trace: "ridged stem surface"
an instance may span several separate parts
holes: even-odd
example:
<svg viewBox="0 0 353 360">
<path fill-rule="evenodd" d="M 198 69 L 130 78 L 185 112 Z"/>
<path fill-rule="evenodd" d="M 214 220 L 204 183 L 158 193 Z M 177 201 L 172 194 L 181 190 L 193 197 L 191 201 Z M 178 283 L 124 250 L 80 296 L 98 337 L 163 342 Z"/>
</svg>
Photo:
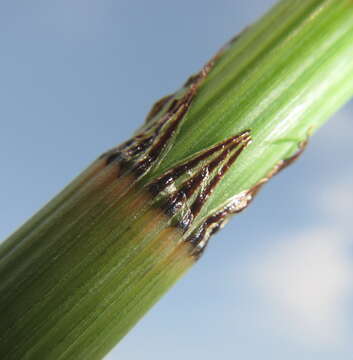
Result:
<svg viewBox="0 0 353 360">
<path fill-rule="evenodd" d="M 353 2 L 349 0 L 285 0 L 280 2 L 261 19 L 228 44 L 196 75 L 191 78 L 181 90 L 160 100 L 153 108 L 145 123 L 132 139 L 102 155 L 61 193 L 9 238 L 0 248 L 0 359 L 101 359 L 168 289 L 201 256 L 211 235 L 225 224 L 230 216 L 246 208 L 262 185 L 299 155 L 309 137 L 344 103 L 353 95 Z"/>
</svg>

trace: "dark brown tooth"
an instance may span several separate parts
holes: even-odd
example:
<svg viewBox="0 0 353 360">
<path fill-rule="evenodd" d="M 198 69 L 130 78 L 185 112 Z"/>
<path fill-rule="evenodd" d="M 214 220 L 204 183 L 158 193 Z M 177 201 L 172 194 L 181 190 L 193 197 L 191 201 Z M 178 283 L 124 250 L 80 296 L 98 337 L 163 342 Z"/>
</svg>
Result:
<svg viewBox="0 0 353 360">
<path fill-rule="evenodd" d="M 236 160 L 244 149 L 250 142 L 250 138 L 246 138 L 245 142 L 239 146 L 239 148 L 232 154 L 228 160 L 220 169 L 215 176 L 211 179 L 209 183 L 199 194 L 191 206 L 191 211 L 194 217 L 198 215 L 201 210 L 203 206 L 218 184 L 224 176 L 231 166 Z M 226 155 L 228 154 L 223 154 Z"/>
<path fill-rule="evenodd" d="M 181 176 L 187 172 L 193 169 L 203 161 L 209 158 L 222 149 L 230 145 L 234 145 L 235 146 L 242 142 L 249 141 L 250 137 L 250 130 L 245 130 L 239 134 L 223 141 L 199 153 L 195 156 L 179 165 L 178 165 L 171 169 L 154 181 L 149 185 L 149 190 L 154 196 L 158 194 L 162 191 Z"/>
<path fill-rule="evenodd" d="M 170 142 L 174 135 L 179 125 L 185 114 L 188 109 L 189 104 L 182 104 L 179 111 L 172 120 L 166 128 L 161 134 L 161 136 L 157 139 L 156 143 L 152 144 L 150 148 L 147 152 L 145 157 L 134 166 L 133 172 L 139 177 L 145 173 L 152 165 L 158 158 L 166 148 Z"/>
<path fill-rule="evenodd" d="M 218 184 L 242 152 L 250 142 L 250 131 L 246 130 L 203 151 L 185 162 L 174 167 L 158 178 L 146 187 L 153 196 L 161 195 L 160 205 L 166 215 L 173 219 L 172 223 L 186 233 L 193 225 L 203 206 Z M 202 237 L 209 232 L 209 226 L 213 226 L 215 231 L 215 226 L 217 219 L 214 215 L 206 221 L 204 228 L 200 230 L 198 238 Z M 180 183 L 176 184 L 176 180 L 182 176 L 186 178 Z M 162 192 L 169 186 L 174 184 L 174 187 L 165 193 Z"/>
</svg>

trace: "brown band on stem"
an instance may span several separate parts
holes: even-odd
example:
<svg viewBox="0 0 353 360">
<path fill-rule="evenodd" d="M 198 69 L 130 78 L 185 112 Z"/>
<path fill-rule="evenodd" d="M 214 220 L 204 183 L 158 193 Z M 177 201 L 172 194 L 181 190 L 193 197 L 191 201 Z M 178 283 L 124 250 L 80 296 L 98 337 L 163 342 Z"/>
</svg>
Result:
<svg viewBox="0 0 353 360">
<path fill-rule="evenodd" d="M 185 241 L 193 246 L 193 256 L 200 256 L 207 244 L 209 237 L 222 227 L 230 216 L 245 209 L 263 185 L 271 178 L 298 158 L 306 146 L 306 141 L 301 144 L 299 150 L 292 157 L 280 161 L 266 176 L 261 179 L 251 188 L 243 191 L 234 197 L 222 208 L 202 220 L 198 219 L 201 215 L 203 207 L 228 171 L 251 141 L 249 129 L 202 151 L 185 161 L 168 170 L 162 175 L 144 185 L 153 199 L 160 199 L 156 201 L 157 208 L 162 209 L 167 221 L 172 218 L 172 224 L 181 230 L 186 236 Z M 116 162 L 119 166 L 118 176 L 127 175 L 133 183 L 139 182 L 150 169 L 159 163 L 169 150 L 196 94 L 200 85 L 207 76 L 217 60 L 228 49 L 227 44 L 203 68 L 198 74 L 190 77 L 179 92 L 165 97 L 158 101 L 152 108 L 146 119 L 145 123 L 138 133 L 130 140 L 103 155 L 100 159 L 105 159 L 107 165 Z M 230 42 L 237 41 L 239 35 Z"/>
</svg>

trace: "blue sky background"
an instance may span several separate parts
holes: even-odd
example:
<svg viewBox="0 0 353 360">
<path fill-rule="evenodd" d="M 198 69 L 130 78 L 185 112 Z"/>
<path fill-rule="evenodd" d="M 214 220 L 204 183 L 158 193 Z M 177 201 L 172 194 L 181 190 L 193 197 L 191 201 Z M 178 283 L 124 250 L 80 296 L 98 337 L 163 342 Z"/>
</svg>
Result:
<svg viewBox="0 0 353 360">
<path fill-rule="evenodd" d="M 100 153 L 129 137 L 143 120 L 151 105 L 162 96 L 178 88 L 188 76 L 198 70 L 222 44 L 270 7 L 273 0 L 219 1 L 105 0 L 17 0 L 0 2 L 0 99 L 0 159 L 1 169 L 0 186 L 1 238 L 5 238 L 51 198 Z M 353 102 L 338 113 L 311 141 L 305 155 L 293 166 L 269 183 L 248 210 L 234 219 L 211 243 L 203 258 L 147 315 L 107 358 L 128 360 L 147 359 L 245 359 L 327 360 L 351 358 L 353 351 L 353 254 L 352 237 L 353 189 L 352 141 L 353 129 Z"/>
</svg>

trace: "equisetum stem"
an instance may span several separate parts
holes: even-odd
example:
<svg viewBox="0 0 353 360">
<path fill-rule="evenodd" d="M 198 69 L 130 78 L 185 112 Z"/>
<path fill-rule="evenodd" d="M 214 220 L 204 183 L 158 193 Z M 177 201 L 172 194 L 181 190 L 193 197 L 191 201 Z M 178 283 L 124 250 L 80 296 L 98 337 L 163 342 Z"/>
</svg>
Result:
<svg viewBox="0 0 353 360">
<path fill-rule="evenodd" d="M 129 141 L 105 153 L 45 207 L 2 244 L 0 251 L 0 359 L 101 359 L 145 313 L 203 253 L 211 235 L 224 225 L 230 216 L 245 209 L 265 182 L 299 156 L 311 134 L 353 95 L 353 2 L 349 0 L 285 0 L 280 2 L 261 19 L 229 43 L 176 93 L 165 97 L 154 105 L 143 126 Z"/>
</svg>

